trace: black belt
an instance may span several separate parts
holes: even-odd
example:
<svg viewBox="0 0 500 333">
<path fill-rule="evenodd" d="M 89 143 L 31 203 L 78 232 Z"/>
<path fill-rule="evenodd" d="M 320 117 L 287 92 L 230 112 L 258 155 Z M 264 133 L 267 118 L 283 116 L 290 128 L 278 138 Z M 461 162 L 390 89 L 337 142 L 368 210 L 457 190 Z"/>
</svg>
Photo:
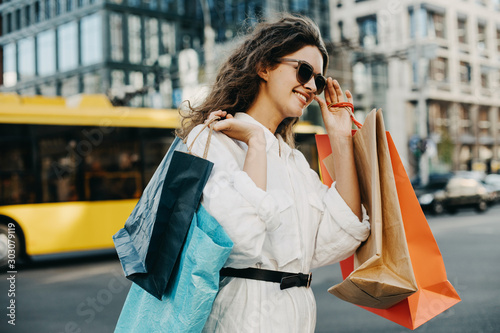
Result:
<svg viewBox="0 0 500 333">
<path fill-rule="evenodd" d="M 309 288 L 312 280 L 312 273 L 307 274 L 299 273 L 293 273 L 253 268 L 238 269 L 230 268 L 222 268 L 220 272 L 221 276 L 233 277 L 251 279 L 271 282 L 280 283 L 280 289 L 282 290 L 293 287 L 301 287 L 303 286 Z"/>
</svg>

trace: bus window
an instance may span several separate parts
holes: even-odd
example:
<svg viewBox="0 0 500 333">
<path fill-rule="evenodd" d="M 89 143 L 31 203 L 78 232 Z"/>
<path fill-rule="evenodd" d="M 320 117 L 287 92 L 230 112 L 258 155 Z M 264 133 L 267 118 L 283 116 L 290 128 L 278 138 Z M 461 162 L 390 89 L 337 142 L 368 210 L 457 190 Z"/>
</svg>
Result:
<svg viewBox="0 0 500 333">
<path fill-rule="evenodd" d="M 56 136 L 40 138 L 38 147 L 40 156 L 41 168 L 42 202 L 54 202 L 75 201 L 80 199 L 78 195 L 77 186 L 77 170 L 79 158 L 73 151 L 72 147 L 75 145 L 75 141 L 70 137 L 69 128 L 67 132 L 61 132 Z"/>
<path fill-rule="evenodd" d="M 144 165 L 144 176 L 143 181 L 145 186 L 152 177 L 158 166 L 167 152 L 174 139 L 174 137 L 171 130 L 165 129 L 140 129 L 142 130 Z"/>
<path fill-rule="evenodd" d="M 85 156 L 84 163 L 84 186 L 85 200 L 109 200 L 139 198 L 142 191 L 142 179 L 140 169 L 140 159 L 139 142 L 137 139 L 137 129 L 131 128 L 116 128 L 110 133 L 103 133 L 103 138 L 101 142 L 93 147 L 90 153 Z"/>
<path fill-rule="evenodd" d="M 36 187 L 34 186 L 35 180 L 33 174 L 33 157 L 30 143 L 29 128 L 25 125 L 5 125 L 1 124 L 0 129 L 2 136 L 0 140 L 0 205 L 6 205 L 26 203 L 34 203 L 36 200 Z"/>
</svg>

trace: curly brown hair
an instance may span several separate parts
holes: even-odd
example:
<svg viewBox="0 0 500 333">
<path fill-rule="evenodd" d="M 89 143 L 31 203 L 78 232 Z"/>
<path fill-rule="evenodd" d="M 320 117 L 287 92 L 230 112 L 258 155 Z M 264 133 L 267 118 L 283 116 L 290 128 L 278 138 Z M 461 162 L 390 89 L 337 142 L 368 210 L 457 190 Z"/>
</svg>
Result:
<svg viewBox="0 0 500 333">
<path fill-rule="evenodd" d="M 261 78 L 258 74 L 259 69 L 265 68 L 274 69 L 279 65 L 278 59 L 295 52 L 306 46 L 317 46 L 323 58 L 323 74 L 328 66 L 328 54 L 317 25 L 310 19 L 303 16 L 288 14 L 282 14 L 276 22 L 262 22 L 257 25 L 254 30 L 231 55 L 220 68 L 214 84 L 211 88 L 207 98 L 200 105 L 193 107 L 188 101 L 188 110 L 180 111 L 182 120 L 181 127 L 176 130 L 176 135 L 184 139 L 194 127 L 204 122 L 212 111 L 223 110 L 233 115 L 237 112 L 246 112 L 254 102 L 259 92 Z M 290 146 L 294 148 L 294 141 L 292 128 L 299 118 L 291 117 L 283 120 L 276 130 Z"/>
</svg>

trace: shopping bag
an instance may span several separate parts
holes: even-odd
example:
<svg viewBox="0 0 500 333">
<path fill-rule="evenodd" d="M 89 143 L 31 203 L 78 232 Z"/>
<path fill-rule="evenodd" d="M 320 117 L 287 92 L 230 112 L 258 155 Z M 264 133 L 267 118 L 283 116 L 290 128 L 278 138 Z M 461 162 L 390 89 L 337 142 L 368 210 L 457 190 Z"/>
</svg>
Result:
<svg viewBox="0 0 500 333">
<path fill-rule="evenodd" d="M 392 306 L 416 292 L 417 288 L 406 241 L 401 213 L 399 206 L 397 192 L 388 149 L 384 126 L 381 112 L 376 119 L 373 112 L 366 120 L 364 125 L 354 136 L 354 153 L 360 188 L 361 200 L 370 215 L 371 233 L 368 239 L 359 247 L 354 256 L 356 267 L 343 282 L 329 289 L 329 292 L 342 299 L 360 305 L 384 309 Z M 382 138 L 377 138 L 376 133 L 382 133 Z"/>
<path fill-rule="evenodd" d="M 445 268 L 438 247 L 419 204 L 389 132 L 385 132 L 381 109 L 377 112 L 372 111 L 367 117 L 361 130 L 356 131 L 353 138 L 354 142 L 355 158 L 363 203 L 369 207 L 366 199 L 369 194 L 362 187 L 364 177 L 361 173 L 367 166 L 362 166 L 360 156 L 368 154 L 365 150 L 371 143 L 379 149 L 386 149 L 390 158 L 390 164 L 377 167 L 392 172 L 398 197 L 390 200 L 399 206 L 399 212 L 393 214 L 402 216 L 405 237 L 416 283 L 417 291 L 389 308 L 384 309 L 362 306 L 363 308 L 408 328 L 414 329 L 460 301 L 459 296 L 447 279 Z M 372 226 L 372 234 L 365 244 L 360 247 L 354 256 L 341 262 L 343 278 L 349 281 L 347 285 L 354 284 L 359 280 L 350 281 L 348 277 L 361 267 L 366 267 L 366 252 L 378 242 L 369 239 L 377 234 L 378 225 Z M 316 137 L 322 177 L 324 183 L 330 186 L 333 181 L 323 161 L 331 154 L 330 142 L 327 135 L 321 135 Z M 385 276 L 374 277 L 373 285 L 366 289 L 377 294 L 380 280 L 386 281 Z M 386 245 L 387 235 L 382 236 L 382 251 Z M 377 219 L 372 217 L 374 213 L 368 208 L 371 224 Z M 373 137 L 364 137 L 365 132 L 372 132 Z M 386 221 L 383 209 L 382 211 L 382 224 Z M 384 194 L 382 201 L 387 201 Z M 343 286 L 338 290 L 342 291 Z M 372 166 L 372 170 L 377 168 Z"/>
<path fill-rule="evenodd" d="M 207 181 L 213 166 L 212 162 L 206 160 L 207 149 L 209 145 L 209 140 L 203 158 L 198 157 L 188 153 L 191 149 L 177 136 L 154 174 L 125 224 L 113 237 L 116 250 L 126 277 L 160 300 L 165 290 L 172 273 L 175 264 L 178 259 L 192 220 L 200 202 L 203 189 Z M 210 127 L 210 122 L 205 125 Z"/>
<path fill-rule="evenodd" d="M 178 263 L 161 301 L 133 283 L 132 285 L 115 328 L 115 332 L 137 333 L 150 332 L 201 332 L 209 315 L 219 287 L 219 272 L 230 254 L 233 244 L 218 222 L 201 205 L 194 216 Z"/>
</svg>

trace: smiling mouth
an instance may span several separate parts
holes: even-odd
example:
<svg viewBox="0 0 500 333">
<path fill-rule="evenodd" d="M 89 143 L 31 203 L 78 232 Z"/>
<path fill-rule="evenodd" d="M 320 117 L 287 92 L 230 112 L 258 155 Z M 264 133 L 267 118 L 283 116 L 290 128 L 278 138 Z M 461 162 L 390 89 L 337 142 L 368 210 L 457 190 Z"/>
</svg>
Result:
<svg viewBox="0 0 500 333">
<path fill-rule="evenodd" d="M 304 95 L 295 91 L 293 93 L 299 97 L 303 102 L 307 104 L 307 97 Z"/>
</svg>

